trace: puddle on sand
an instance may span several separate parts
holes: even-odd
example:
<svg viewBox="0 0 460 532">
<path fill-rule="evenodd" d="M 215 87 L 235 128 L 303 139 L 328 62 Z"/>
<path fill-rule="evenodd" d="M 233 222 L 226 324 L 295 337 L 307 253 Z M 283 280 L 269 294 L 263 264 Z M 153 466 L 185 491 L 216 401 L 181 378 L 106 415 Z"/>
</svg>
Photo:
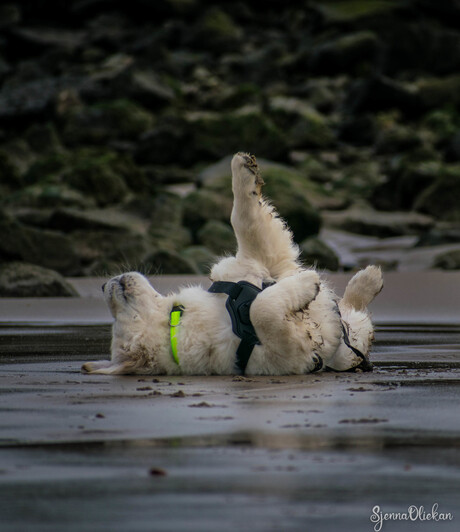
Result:
<svg viewBox="0 0 460 532">
<path fill-rule="evenodd" d="M 70 358 L 103 355 L 110 353 L 111 325 L 64 325 L 49 323 L 32 324 L 4 323 L 0 325 L 0 362 L 5 363 L 17 360 L 24 361 L 41 361 L 55 360 L 61 357 L 67 360 Z"/>
</svg>

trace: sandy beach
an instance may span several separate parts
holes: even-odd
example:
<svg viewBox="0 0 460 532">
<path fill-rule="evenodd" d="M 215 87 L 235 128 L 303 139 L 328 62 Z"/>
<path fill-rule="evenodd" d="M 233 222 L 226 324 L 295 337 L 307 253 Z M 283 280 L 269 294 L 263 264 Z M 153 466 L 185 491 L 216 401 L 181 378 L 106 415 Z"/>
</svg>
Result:
<svg viewBox="0 0 460 532">
<path fill-rule="evenodd" d="M 387 274 L 385 288 L 371 308 L 377 325 L 373 374 L 328 373 L 285 377 L 104 377 L 81 374 L 80 364 L 87 359 L 108 356 L 111 320 L 100 294 L 101 279 L 71 279 L 83 297 L 72 299 L 0 299 L 0 510 L 3 531 L 152 530 L 254 530 L 312 531 L 373 530 L 371 517 L 376 504 L 385 512 L 405 512 L 410 505 L 424 506 L 426 513 L 437 503 L 441 512 L 452 513 L 453 520 L 407 522 L 394 520 L 383 523 L 383 530 L 457 531 L 460 507 L 458 499 L 460 484 L 460 425 L 457 405 L 460 377 L 460 273 Z M 179 283 L 203 282 L 204 278 L 153 277 L 152 282 L 164 293 Z M 351 275 L 338 274 L 327 276 L 340 294 Z"/>
</svg>

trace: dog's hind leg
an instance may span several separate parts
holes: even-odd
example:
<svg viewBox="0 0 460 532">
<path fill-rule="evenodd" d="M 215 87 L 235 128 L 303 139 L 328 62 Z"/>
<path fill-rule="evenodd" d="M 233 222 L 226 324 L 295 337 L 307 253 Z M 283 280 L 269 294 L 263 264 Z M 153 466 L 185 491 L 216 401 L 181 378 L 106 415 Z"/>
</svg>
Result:
<svg viewBox="0 0 460 532">
<path fill-rule="evenodd" d="M 257 163 L 254 157 L 247 154 L 238 153 L 233 158 L 231 166 L 232 170 L 232 185 L 234 200 L 231 221 L 238 242 L 237 261 L 248 261 L 255 260 L 268 270 L 270 276 L 276 281 L 299 271 L 299 265 L 298 261 L 299 251 L 298 247 L 294 244 L 291 233 L 283 220 L 279 218 L 275 210 L 262 196 L 261 189 L 264 183 L 259 171 Z"/>
<path fill-rule="evenodd" d="M 311 302 L 315 299 L 320 289 L 320 280 L 317 272 L 306 270 L 281 280 L 276 284 L 269 287 L 259 294 L 252 304 L 250 310 L 250 317 L 260 341 L 264 348 L 264 361 L 256 361 L 257 353 L 253 353 L 254 361 L 249 361 L 248 370 L 251 371 L 251 363 L 265 365 L 267 373 L 277 374 L 300 373 L 307 373 L 322 368 L 321 359 L 314 353 L 312 339 L 306 334 L 302 319 L 296 316 L 297 312 L 306 309 Z M 291 356 L 285 356 L 288 352 Z"/>
</svg>

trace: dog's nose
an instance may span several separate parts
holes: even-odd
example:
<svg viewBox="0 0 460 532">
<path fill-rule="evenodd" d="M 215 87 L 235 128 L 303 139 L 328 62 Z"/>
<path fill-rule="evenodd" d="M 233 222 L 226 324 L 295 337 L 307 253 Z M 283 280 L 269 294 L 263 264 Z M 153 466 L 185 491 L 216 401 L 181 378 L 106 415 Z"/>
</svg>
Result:
<svg viewBox="0 0 460 532">
<path fill-rule="evenodd" d="M 102 290 L 103 293 L 105 289 L 107 283 L 104 283 L 101 288 Z"/>
</svg>

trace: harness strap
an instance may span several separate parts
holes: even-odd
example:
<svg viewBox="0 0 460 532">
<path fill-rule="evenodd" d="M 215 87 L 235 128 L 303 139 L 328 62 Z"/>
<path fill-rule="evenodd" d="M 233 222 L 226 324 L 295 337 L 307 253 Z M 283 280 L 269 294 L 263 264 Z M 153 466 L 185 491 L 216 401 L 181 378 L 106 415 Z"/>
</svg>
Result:
<svg viewBox="0 0 460 532">
<path fill-rule="evenodd" d="M 226 306 L 231 318 L 233 331 L 241 340 L 236 352 L 236 365 L 243 375 L 255 345 L 260 343 L 254 328 L 250 320 L 250 306 L 254 300 L 261 291 L 258 287 L 246 281 L 233 282 L 221 281 L 216 281 L 211 286 L 208 291 L 212 293 L 224 293 L 228 295 Z"/>
<path fill-rule="evenodd" d="M 363 353 L 353 346 L 351 344 L 348 334 L 348 330 L 343 321 L 341 319 L 342 330 L 344 343 L 358 356 L 361 360 L 360 364 L 348 371 L 353 371 L 356 369 L 360 369 L 363 371 L 372 371 L 373 366 L 368 357 Z"/>
</svg>

